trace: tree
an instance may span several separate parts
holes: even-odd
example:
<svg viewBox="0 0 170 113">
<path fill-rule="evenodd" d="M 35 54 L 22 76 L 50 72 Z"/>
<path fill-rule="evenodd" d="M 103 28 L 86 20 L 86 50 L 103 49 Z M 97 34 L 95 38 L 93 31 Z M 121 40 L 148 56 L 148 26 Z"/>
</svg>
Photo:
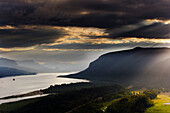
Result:
<svg viewBox="0 0 170 113">
<path fill-rule="evenodd" d="M 106 111 L 108 113 L 144 113 L 147 107 L 148 108 L 152 106 L 153 106 L 153 102 L 145 95 L 143 94 L 139 94 L 141 95 L 134 95 L 125 97 L 119 100 L 112 103 L 112 105 L 110 105 Z"/>
</svg>

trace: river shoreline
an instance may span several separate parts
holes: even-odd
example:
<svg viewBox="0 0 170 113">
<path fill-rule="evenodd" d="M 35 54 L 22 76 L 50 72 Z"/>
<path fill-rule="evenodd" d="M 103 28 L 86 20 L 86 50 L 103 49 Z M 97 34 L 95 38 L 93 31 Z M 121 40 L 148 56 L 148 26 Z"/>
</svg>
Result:
<svg viewBox="0 0 170 113">
<path fill-rule="evenodd" d="M 11 102 L 18 100 L 22 100 L 28 98 L 37 97 L 35 96 L 39 97 L 43 95 L 47 95 L 48 94 L 44 94 L 42 90 L 49 88 L 50 86 L 66 84 L 74 83 L 85 82 L 89 82 L 89 81 L 81 79 L 66 78 L 58 77 L 60 75 L 68 75 L 74 73 L 74 72 L 70 73 L 39 73 L 36 75 L 31 75 L 15 76 L 15 81 L 13 81 L 14 77 L 10 77 L 0 78 L 0 85 L 1 83 L 0 90 L 0 104 L 5 103 L 3 102 L 7 103 L 13 101 Z"/>
<path fill-rule="evenodd" d="M 20 98 L 32 96 L 41 95 L 44 93 L 39 90 L 37 91 L 35 91 L 27 93 L 16 95 L 9 96 L 0 98 L 0 100 L 10 99 L 15 98 Z"/>
</svg>

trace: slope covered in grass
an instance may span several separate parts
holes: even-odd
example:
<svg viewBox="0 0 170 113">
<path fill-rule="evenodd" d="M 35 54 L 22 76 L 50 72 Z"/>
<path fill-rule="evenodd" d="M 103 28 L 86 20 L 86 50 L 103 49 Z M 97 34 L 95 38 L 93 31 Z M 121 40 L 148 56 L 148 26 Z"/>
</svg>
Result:
<svg viewBox="0 0 170 113">
<path fill-rule="evenodd" d="M 154 100 L 155 105 L 153 107 L 146 109 L 148 110 L 144 113 L 170 113 L 170 105 L 164 105 L 164 103 L 170 103 L 170 95 L 168 94 L 162 94 L 158 95 L 158 98 Z"/>
</svg>

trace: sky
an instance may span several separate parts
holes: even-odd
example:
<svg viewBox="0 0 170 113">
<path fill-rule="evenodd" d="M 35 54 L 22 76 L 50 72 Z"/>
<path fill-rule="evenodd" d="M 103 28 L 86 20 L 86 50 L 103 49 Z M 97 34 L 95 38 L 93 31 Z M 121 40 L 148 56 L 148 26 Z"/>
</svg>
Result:
<svg viewBox="0 0 170 113">
<path fill-rule="evenodd" d="M 50 67 L 59 71 L 79 71 L 88 67 L 89 63 L 97 58 L 101 55 L 108 52 L 132 48 L 137 46 L 148 47 L 169 47 L 170 43 L 170 1 L 168 0 L 0 0 L 0 57 L 8 58 L 16 60 L 33 60 L 43 65 Z"/>
</svg>

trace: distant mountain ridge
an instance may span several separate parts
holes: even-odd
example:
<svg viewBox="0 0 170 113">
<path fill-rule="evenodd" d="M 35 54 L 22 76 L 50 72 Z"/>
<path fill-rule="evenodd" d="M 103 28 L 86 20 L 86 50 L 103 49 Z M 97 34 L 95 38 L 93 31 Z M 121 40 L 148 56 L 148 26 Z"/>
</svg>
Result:
<svg viewBox="0 0 170 113">
<path fill-rule="evenodd" d="M 33 60 L 18 60 L 16 61 L 19 66 L 23 68 L 20 69 L 24 70 L 28 70 L 32 72 L 40 73 L 55 72 L 57 71 L 52 69 L 51 69 L 42 65 L 38 63 Z"/>
<path fill-rule="evenodd" d="M 57 72 L 57 70 L 46 67 L 45 66 L 38 63 L 33 60 L 14 60 L 6 58 L 0 58 L 0 77 L 11 76 L 22 75 L 26 75 L 40 73 L 44 73 Z"/>
<path fill-rule="evenodd" d="M 170 87 L 170 49 L 168 48 L 142 48 L 138 47 L 133 49 L 115 52 L 108 53 L 101 56 L 98 59 L 91 63 L 87 69 L 81 72 L 74 74 L 68 76 L 68 77 L 75 78 L 79 78 L 88 79 L 94 81 L 106 81 L 128 85 L 129 84 L 133 84 L 138 85 L 136 84 L 152 86 L 166 87 Z"/>
<path fill-rule="evenodd" d="M 37 73 L 26 72 L 28 71 L 19 70 L 14 68 L 4 67 L 0 67 L 0 78 L 5 77 L 13 76 L 26 75 L 32 75 Z"/>
<path fill-rule="evenodd" d="M 7 67 L 14 68 L 18 68 L 18 63 L 17 65 L 16 61 L 10 59 L 4 58 L 0 58 L 0 67 Z"/>
<path fill-rule="evenodd" d="M 4 77 L 13 76 L 26 75 L 30 75 L 35 74 L 37 73 L 28 70 L 24 70 L 23 68 L 19 66 L 15 60 L 13 60 L 5 58 L 0 58 L 0 78 Z"/>
</svg>

